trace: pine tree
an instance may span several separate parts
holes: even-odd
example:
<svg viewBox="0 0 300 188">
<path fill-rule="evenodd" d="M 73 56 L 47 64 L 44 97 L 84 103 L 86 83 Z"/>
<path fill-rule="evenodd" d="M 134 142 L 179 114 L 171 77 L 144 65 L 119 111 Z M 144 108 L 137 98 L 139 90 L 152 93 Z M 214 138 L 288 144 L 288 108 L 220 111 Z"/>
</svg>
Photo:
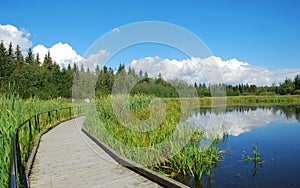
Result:
<svg viewBox="0 0 300 188">
<path fill-rule="evenodd" d="M 53 70 L 55 66 L 52 60 L 51 55 L 49 50 L 48 53 L 45 55 L 43 63 L 41 67 L 41 82 L 40 80 L 42 87 L 41 86 L 41 91 L 39 94 L 41 98 L 46 99 L 52 98 L 52 93 L 55 88 L 54 88 L 52 83 L 53 79 L 53 77 L 52 70 Z"/>
<path fill-rule="evenodd" d="M 132 75 L 135 76 L 136 76 L 135 70 L 136 69 L 132 68 Z"/>
<path fill-rule="evenodd" d="M 130 67 L 129 65 L 128 71 L 128 75 L 131 75 L 132 73 L 131 65 Z"/>
<path fill-rule="evenodd" d="M 120 64 L 117 71 L 117 75 L 121 74 L 119 73 L 125 72 L 125 68 L 124 64 Z"/>
<path fill-rule="evenodd" d="M 6 65 L 7 73 L 7 81 L 11 83 L 13 80 L 14 79 L 10 78 L 16 67 L 16 63 L 15 56 L 12 44 L 10 41 L 9 48 L 7 54 L 7 61 Z"/>
<path fill-rule="evenodd" d="M 67 69 L 68 70 L 63 69 L 62 73 L 63 77 L 62 79 L 64 82 L 64 88 L 62 96 L 67 98 L 71 98 L 72 96 L 72 89 L 74 77 L 73 71 L 70 64 L 68 64 Z"/>
<path fill-rule="evenodd" d="M 25 62 L 30 65 L 32 65 L 36 62 L 35 61 L 34 55 L 31 48 L 29 48 L 27 55 L 25 59 Z"/>
<path fill-rule="evenodd" d="M 39 65 L 38 66 L 41 64 L 39 54 L 38 52 L 36 55 L 35 61 L 35 65 Z"/>
<path fill-rule="evenodd" d="M 0 80 L 1 78 L 0 82 L 4 82 L 5 79 L 7 74 L 6 66 L 7 64 L 7 51 L 5 47 L 3 40 L 0 45 Z"/>
<path fill-rule="evenodd" d="M 69 71 L 73 70 L 72 69 L 70 64 L 68 64 L 67 69 Z"/>
<path fill-rule="evenodd" d="M 46 70 L 51 71 L 49 70 L 53 69 L 54 65 L 50 54 L 50 49 L 47 54 L 46 54 L 44 58 L 43 65 L 42 65 Z"/>
<path fill-rule="evenodd" d="M 196 88 L 198 87 L 198 86 L 196 82 L 194 84 L 195 89 Z"/>
<path fill-rule="evenodd" d="M 8 55 L 9 57 L 14 58 L 13 47 L 11 42 L 10 42 L 8 51 Z"/>
<path fill-rule="evenodd" d="M 82 64 L 81 63 L 80 72 L 85 72 L 84 65 Z"/>
<path fill-rule="evenodd" d="M 96 75 L 99 75 L 100 73 L 100 68 L 98 64 L 97 63 L 95 70 Z"/>
<path fill-rule="evenodd" d="M 139 77 L 142 77 L 143 75 L 143 71 L 141 69 L 139 72 Z"/>
<path fill-rule="evenodd" d="M 22 65 L 24 61 L 24 57 L 23 56 L 19 45 L 17 45 L 15 53 L 16 62 L 17 66 L 21 66 Z"/>
<path fill-rule="evenodd" d="M 299 74 L 295 76 L 294 80 L 295 88 L 296 90 L 300 90 L 300 74 Z"/>
</svg>

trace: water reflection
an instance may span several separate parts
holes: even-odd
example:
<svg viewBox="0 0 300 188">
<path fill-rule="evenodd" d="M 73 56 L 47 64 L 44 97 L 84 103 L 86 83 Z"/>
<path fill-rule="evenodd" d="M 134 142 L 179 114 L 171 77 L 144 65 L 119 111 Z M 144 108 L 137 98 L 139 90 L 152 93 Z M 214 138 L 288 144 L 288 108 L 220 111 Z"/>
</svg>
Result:
<svg viewBox="0 0 300 188">
<path fill-rule="evenodd" d="M 211 133 L 217 130 L 221 131 L 224 126 L 229 135 L 226 140 L 226 145 L 220 145 L 220 150 L 227 150 L 230 152 L 222 153 L 225 159 L 218 163 L 217 167 L 213 172 L 211 176 L 204 175 L 200 181 L 192 177 L 187 177 L 182 181 L 191 187 L 271 187 L 300 187 L 300 177 L 299 173 L 300 165 L 299 161 L 300 157 L 300 105 L 291 105 L 287 106 L 259 106 L 237 107 L 227 107 L 226 111 L 216 108 L 208 109 L 208 108 L 190 112 L 189 116 L 187 116 L 184 123 L 207 130 Z M 262 162 L 249 161 L 245 162 L 241 156 L 244 152 L 254 158 L 253 143 L 257 143 L 258 148 L 257 150 L 261 156 Z M 210 122 L 210 116 L 224 117 L 222 122 Z"/>
<path fill-rule="evenodd" d="M 219 108 L 203 108 L 197 111 L 191 111 L 189 115 L 184 122 L 185 123 L 191 126 L 206 130 L 207 134 L 209 135 L 217 133 L 223 134 L 225 128 L 226 132 L 230 135 L 234 136 L 238 136 L 243 133 L 248 132 L 257 127 L 266 126 L 272 122 L 295 122 L 300 121 L 300 105 L 290 105 L 288 106 L 265 106 L 231 107 L 227 107 L 225 111 Z M 211 121 L 216 119 L 217 120 L 224 120 L 222 121 Z"/>
<path fill-rule="evenodd" d="M 257 176 L 258 171 L 258 167 L 262 167 L 262 163 L 254 162 L 253 163 L 253 172 L 252 176 L 255 177 Z"/>
</svg>

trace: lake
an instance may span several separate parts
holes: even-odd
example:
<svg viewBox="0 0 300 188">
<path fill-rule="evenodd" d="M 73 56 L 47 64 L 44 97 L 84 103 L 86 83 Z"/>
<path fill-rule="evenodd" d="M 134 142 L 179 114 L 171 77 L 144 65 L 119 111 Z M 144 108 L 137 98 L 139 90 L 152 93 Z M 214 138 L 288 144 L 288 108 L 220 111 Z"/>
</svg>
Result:
<svg viewBox="0 0 300 188">
<path fill-rule="evenodd" d="M 192 126 L 196 126 L 209 130 L 216 131 L 216 127 L 212 119 L 222 119 L 222 127 L 227 131 L 228 135 L 225 143 L 220 144 L 221 150 L 227 150 L 223 154 L 224 160 L 219 162 L 217 166 L 213 171 L 211 177 L 203 176 L 202 181 L 198 181 L 191 177 L 187 177 L 182 181 L 191 187 L 300 187 L 300 106 L 269 106 L 227 107 L 225 111 L 210 109 L 202 109 L 192 113 L 184 121 Z M 242 153 L 253 157 L 253 144 L 257 144 L 258 151 L 263 159 L 261 164 L 250 161 L 242 161 Z"/>
</svg>

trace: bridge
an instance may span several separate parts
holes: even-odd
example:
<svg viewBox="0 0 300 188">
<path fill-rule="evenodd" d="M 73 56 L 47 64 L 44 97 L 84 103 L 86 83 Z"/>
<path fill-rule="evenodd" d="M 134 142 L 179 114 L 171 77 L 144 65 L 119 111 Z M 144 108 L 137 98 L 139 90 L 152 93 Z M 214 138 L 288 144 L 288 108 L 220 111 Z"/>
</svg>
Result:
<svg viewBox="0 0 300 188">
<path fill-rule="evenodd" d="M 18 174 L 25 174 L 25 180 L 20 180 L 24 187 L 75 187 L 186 187 L 185 185 L 174 180 L 161 175 L 120 156 L 108 146 L 103 143 L 83 129 L 85 116 L 82 116 L 59 123 L 53 127 L 41 134 L 38 144 L 34 148 L 26 168 L 26 173 L 24 169 L 20 163 L 20 148 L 11 154 L 18 157 L 12 157 L 10 183 L 10 187 L 18 187 L 18 183 L 13 183 L 18 181 Z M 13 144 L 14 151 L 18 146 L 18 141 L 16 146 Z M 24 122 L 17 130 L 25 126 Z M 29 126 L 33 126 L 29 118 Z M 18 130 L 15 135 L 18 136 Z M 71 109 L 70 114 L 71 117 Z"/>
<path fill-rule="evenodd" d="M 120 165 L 100 147 L 94 142 L 84 133 L 81 130 L 84 121 L 84 117 L 80 117 L 60 124 L 42 137 L 29 179 L 30 187 L 111 187 L 160 187 L 158 184 Z"/>
</svg>

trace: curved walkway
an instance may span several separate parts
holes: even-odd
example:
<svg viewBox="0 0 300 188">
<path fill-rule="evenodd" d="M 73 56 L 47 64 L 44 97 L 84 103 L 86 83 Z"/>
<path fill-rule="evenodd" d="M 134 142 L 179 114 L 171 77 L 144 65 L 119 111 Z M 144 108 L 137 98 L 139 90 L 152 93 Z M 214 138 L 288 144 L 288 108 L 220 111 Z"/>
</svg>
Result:
<svg viewBox="0 0 300 188">
<path fill-rule="evenodd" d="M 160 187 L 159 185 L 136 173 L 126 168 L 115 162 L 112 158 L 81 131 L 81 127 L 84 121 L 84 117 L 80 117 L 75 119 L 62 123 L 44 135 L 42 137 L 29 179 L 30 187 L 102 187 Z"/>
</svg>

